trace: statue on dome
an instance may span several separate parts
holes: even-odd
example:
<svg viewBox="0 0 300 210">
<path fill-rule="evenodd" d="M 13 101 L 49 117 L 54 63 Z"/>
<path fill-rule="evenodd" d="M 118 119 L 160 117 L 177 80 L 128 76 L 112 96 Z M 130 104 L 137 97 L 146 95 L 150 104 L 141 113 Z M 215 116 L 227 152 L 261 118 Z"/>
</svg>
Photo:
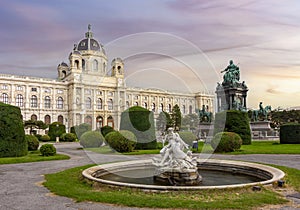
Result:
<svg viewBox="0 0 300 210">
<path fill-rule="evenodd" d="M 225 74 L 223 76 L 223 80 L 222 85 L 229 85 L 227 84 L 234 86 L 239 82 L 240 78 L 240 73 L 239 68 L 238 66 L 234 64 L 232 60 L 230 60 L 229 64 L 221 73 L 225 72 Z"/>
</svg>

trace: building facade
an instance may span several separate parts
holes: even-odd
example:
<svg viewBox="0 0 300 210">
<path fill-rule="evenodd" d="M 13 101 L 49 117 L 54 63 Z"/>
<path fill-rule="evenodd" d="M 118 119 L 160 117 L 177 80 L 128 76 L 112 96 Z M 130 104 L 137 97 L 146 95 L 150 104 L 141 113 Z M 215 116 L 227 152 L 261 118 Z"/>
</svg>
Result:
<svg viewBox="0 0 300 210">
<path fill-rule="evenodd" d="M 134 88 L 126 87 L 124 80 L 125 69 L 122 59 L 116 58 L 112 60 L 110 70 L 108 71 L 108 59 L 102 45 L 94 38 L 89 26 L 88 30 L 85 34 L 85 38 L 75 45 L 69 56 L 69 64 L 63 62 L 57 66 L 58 75 L 58 79 L 51 79 L 14 75 L 0 74 L 0 101 L 9 104 L 20 107 L 23 116 L 23 120 L 41 120 L 48 124 L 58 121 L 66 125 L 68 131 L 71 126 L 87 123 L 91 125 L 94 130 L 105 125 L 111 126 L 115 128 L 119 128 L 120 118 L 122 112 L 132 106 L 141 106 L 154 112 L 156 118 L 161 111 L 171 112 L 173 106 L 177 104 L 180 108 L 183 115 L 195 113 L 195 109 L 201 109 L 204 104 L 208 111 L 214 111 L 214 95 L 203 93 L 182 93 L 140 88 Z M 110 72 L 110 76 L 106 73 Z"/>
</svg>

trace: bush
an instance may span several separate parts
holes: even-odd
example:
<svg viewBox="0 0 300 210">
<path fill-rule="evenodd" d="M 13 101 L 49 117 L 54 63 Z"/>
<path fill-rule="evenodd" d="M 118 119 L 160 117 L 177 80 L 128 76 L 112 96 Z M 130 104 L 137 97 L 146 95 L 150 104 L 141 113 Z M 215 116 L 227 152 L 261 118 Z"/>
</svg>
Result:
<svg viewBox="0 0 300 210">
<path fill-rule="evenodd" d="M 144 108 L 138 106 L 134 106 L 124 111 L 121 115 L 120 131 L 121 130 L 126 130 L 130 131 L 134 133 L 137 139 L 136 149 L 156 149 L 157 145 L 155 133 L 155 126 L 154 121 L 153 112 L 150 111 Z"/>
<path fill-rule="evenodd" d="M 32 135 L 25 135 L 25 138 L 28 144 L 28 151 L 35 151 L 37 150 L 39 146 L 39 142 L 36 136 Z"/>
<path fill-rule="evenodd" d="M 244 145 L 248 145 L 251 144 L 251 138 L 250 121 L 247 112 L 243 112 L 234 110 L 227 110 L 229 111 L 225 111 L 217 113 L 215 117 L 214 130 L 214 135 L 220 132 L 233 132 L 238 134 L 241 138 Z"/>
<path fill-rule="evenodd" d="M 80 142 L 80 144 L 85 148 L 92 148 L 99 147 L 103 144 L 104 140 L 104 138 L 100 132 L 98 131 L 88 131 L 81 135 Z"/>
<path fill-rule="evenodd" d="M 298 123 L 288 123 L 290 124 L 285 124 L 280 126 L 280 143 L 283 144 L 300 144 L 300 124 Z"/>
<path fill-rule="evenodd" d="M 51 144 L 45 144 L 41 146 L 40 151 L 43 157 L 44 156 L 54 156 L 56 153 L 56 148 Z"/>
<path fill-rule="evenodd" d="M 25 137 L 24 127 L 23 123 L 20 109 L 17 107 L 6 104 L 0 102 L 0 157 L 16 157 L 23 156 L 27 155 L 28 151 L 28 146 Z"/>
<path fill-rule="evenodd" d="M 60 138 L 62 142 L 72 142 L 76 141 L 77 137 L 74 133 L 65 133 L 61 135 Z"/>
<path fill-rule="evenodd" d="M 91 125 L 86 123 L 83 123 L 77 126 L 74 126 L 74 129 L 77 136 L 77 139 L 81 139 L 82 134 L 83 134 L 88 131 L 91 131 Z"/>
<path fill-rule="evenodd" d="M 126 130 L 122 130 L 120 131 L 115 131 L 108 133 L 106 137 L 105 138 L 106 142 L 108 143 L 110 147 L 118 152 L 132 152 L 136 144 L 137 140 L 134 134 L 134 133 L 131 132 Z"/>
<path fill-rule="evenodd" d="M 50 139 L 49 135 L 45 134 L 46 135 L 42 135 L 40 138 L 40 141 L 45 142 L 50 141 Z"/>
<path fill-rule="evenodd" d="M 182 131 L 177 133 L 179 134 L 179 135 L 182 140 L 186 143 L 191 146 L 193 145 L 193 141 L 196 141 L 197 140 L 197 136 L 191 132 L 189 131 Z"/>
<path fill-rule="evenodd" d="M 100 133 L 104 136 L 102 137 L 106 137 L 107 134 L 114 131 L 114 129 L 110 126 L 104 126 L 102 127 L 101 127 L 100 131 L 102 132 Z"/>
<path fill-rule="evenodd" d="M 212 140 L 211 143 L 212 148 L 216 151 L 214 152 L 231 152 L 240 149 L 241 145 L 242 145 L 242 141 L 241 137 L 237 134 L 232 132 L 220 132 L 215 135 Z"/>
<path fill-rule="evenodd" d="M 34 135 L 38 140 L 39 141 L 41 140 L 39 139 L 43 136 L 39 134 L 34 134 Z"/>
<path fill-rule="evenodd" d="M 53 123 L 49 125 L 49 130 L 48 134 L 50 138 L 51 141 L 56 141 L 56 137 L 60 137 L 63 133 L 66 133 L 66 130 L 65 125 L 62 124 L 58 122 L 53 122 Z"/>
</svg>

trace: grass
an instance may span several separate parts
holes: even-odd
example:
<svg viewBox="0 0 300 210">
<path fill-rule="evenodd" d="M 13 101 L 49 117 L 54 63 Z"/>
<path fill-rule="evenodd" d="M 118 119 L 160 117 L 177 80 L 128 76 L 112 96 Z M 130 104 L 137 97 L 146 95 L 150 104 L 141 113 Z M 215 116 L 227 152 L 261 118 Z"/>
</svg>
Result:
<svg viewBox="0 0 300 210">
<path fill-rule="evenodd" d="M 53 174 L 49 174 L 45 175 L 46 181 L 44 184 L 50 191 L 58 195 L 69 197 L 74 199 L 79 202 L 84 201 L 90 201 L 115 204 L 124 206 L 135 207 L 166 208 L 202 209 L 252 209 L 260 206 L 282 204 L 288 201 L 270 189 L 262 187 L 262 191 L 254 192 L 250 188 L 219 190 L 207 190 L 183 192 L 179 191 L 158 193 L 160 192 L 144 192 L 140 190 L 119 188 L 111 188 L 104 186 L 97 188 L 92 187 L 92 183 L 84 180 L 81 176 L 81 172 L 86 168 L 90 167 L 91 165 L 74 168 Z M 299 170 L 281 167 L 287 175 L 287 183 L 299 189 L 299 180 L 300 172 Z"/>
<path fill-rule="evenodd" d="M 53 156 L 42 156 L 39 151 L 31 151 L 27 153 L 29 154 L 28 155 L 20 157 L 6 157 L 0 158 L 0 164 L 11 164 L 20 163 L 35 162 L 42 161 L 59 160 L 63 160 L 71 158 L 67 155 L 57 154 Z"/>
</svg>

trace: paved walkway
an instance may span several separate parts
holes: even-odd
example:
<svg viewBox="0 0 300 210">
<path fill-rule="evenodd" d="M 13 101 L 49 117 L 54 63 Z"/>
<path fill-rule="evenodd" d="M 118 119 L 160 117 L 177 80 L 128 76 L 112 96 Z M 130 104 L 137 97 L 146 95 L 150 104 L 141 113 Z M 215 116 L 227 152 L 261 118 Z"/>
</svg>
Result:
<svg viewBox="0 0 300 210">
<path fill-rule="evenodd" d="M 135 156 L 113 155 L 100 155 L 92 152 L 88 152 L 77 149 L 80 148 L 79 143 L 59 143 L 54 145 L 56 146 L 58 152 L 66 154 L 70 156 L 71 160 L 50 161 L 30 163 L 18 164 L 0 165 L 0 210 L 38 210 L 42 209 L 49 210 L 73 210 L 77 209 L 88 210 L 103 209 L 120 210 L 139 209 L 137 208 L 129 208 L 110 205 L 106 204 L 87 202 L 76 203 L 71 199 L 64 197 L 52 195 L 46 188 L 41 185 L 44 180 L 43 174 L 53 173 L 70 168 L 90 164 L 95 162 L 100 163 L 138 159 L 144 159 L 149 158 L 149 155 Z M 222 155 L 213 155 L 213 158 L 224 159 L 241 160 L 255 162 L 268 163 L 286 166 L 296 168 L 300 170 L 300 155 L 244 155 L 240 156 Z M 282 207 L 279 209 L 296 209 L 289 207 Z"/>
</svg>

